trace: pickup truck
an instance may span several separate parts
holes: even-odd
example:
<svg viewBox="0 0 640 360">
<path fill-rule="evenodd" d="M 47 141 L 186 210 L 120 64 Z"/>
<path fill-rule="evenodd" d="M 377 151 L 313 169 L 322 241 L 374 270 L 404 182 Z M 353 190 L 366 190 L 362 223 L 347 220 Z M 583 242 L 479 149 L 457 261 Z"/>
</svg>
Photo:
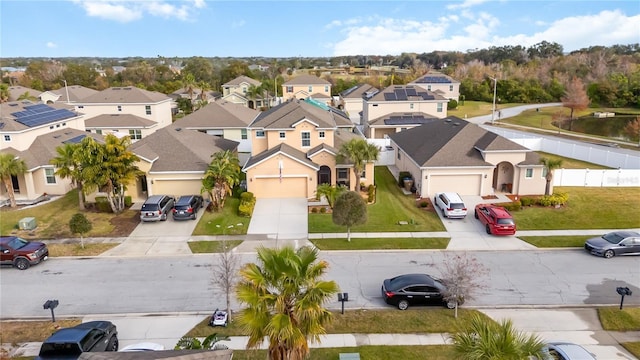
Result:
<svg viewBox="0 0 640 360">
<path fill-rule="evenodd" d="M 116 325 L 108 321 L 92 321 L 90 322 L 82 323 L 74 327 L 59 329 L 42 343 L 39 354 L 35 359 L 37 360 L 54 359 L 78 359 L 83 352 L 91 352 L 118 351 L 118 346 L 117 330 Z"/>
<path fill-rule="evenodd" d="M 514 235 L 516 231 L 516 225 L 510 213 L 503 207 L 487 204 L 479 204 L 475 206 L 474 217 L 484 224 L 487 234 L 500 235 Z"/>
</svg>

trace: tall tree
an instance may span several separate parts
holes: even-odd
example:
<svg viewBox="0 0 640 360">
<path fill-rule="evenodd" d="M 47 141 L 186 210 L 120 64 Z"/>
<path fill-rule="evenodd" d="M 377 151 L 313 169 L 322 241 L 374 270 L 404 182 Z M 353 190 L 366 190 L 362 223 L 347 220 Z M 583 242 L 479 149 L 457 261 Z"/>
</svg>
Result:
<svg viewBox="0 0 640 360">
<path fill-rule="evenodd" d="M 353 139 L 343 144 L 336 158 L 337 162 L 344 163 L 348 163 L 352 164 L 355 178 L 355 183 L 353 187 L 354 191 L 358 191 L 359 184 L 362 172 L 368 162 L 377 161 L 380 149 L 375 145 L 370 143 L 365 139 Z"/>
<path fill-rule="evenodd" d="M 64 179 L 66 178 L 70 178 L 73 185 L 78 189 L 78 202 L 79 210 L 83 211 L 85 210 L 82 172 L 82 166 L 80 156 L 80 149 L 79 151 L 80 144 L 74 144 L 69 143 L 56 147 L 57 156 L 51 159 L 50 163 L 57 168 L 55 174 Z"/>
<path fill-rule="evenodd" d="M 567 85 L 564 95 L 561 99 L 563 106 L 570 109 L 570 123 L 569 130 L 572 131 L 573 116 L 575 111 L 580 111 L 586 109 L 589 104 L 589 99 L 584 85 L 581 79 L 575 76 Z"/>
<path fill-rule="evenodd" d="M 269 342 L 268 355 L 270 360 L 301 360 L 306 358 L 309 352 L 308 341 L 318 342 L 321 335 L 326 333 L 325 326 L 331 321 L 331 313 L 322 306 L 340 290 L 335 282 L 320 280 L 327 271 L 329 264 L 323 260 L 318 261 L 318 251 L 310 247 L 304 247 L 294 250 L 291 246 L 273 249 L 263 247 L 257 250 L 257 263 L 246 264 L 240 271 L 241 280 L 237 287 L 237 296 L 239 301 L 247 306 L 240 314 L 238 321 L 243 330 L 249 337 L 247 349 L 260 348 L 266 336 Z"/>
<path fill-rule="evenodd" d="M 347 227 L 347 239 L 350 243 L 350 231 L 352 226 L 366 223 L 367 219 L 367 213 L 366 202 L 358 192 L 354 191 L 345 191 L 337 198 L 332 213 L 332 220 L 335 224 L 345 226 Z"/>
<path fill-rule="evenodd" d="M 500 324 L 480 315 L 475 315 L 466 326 L 452 335 L 451 338 L 454 344 L 454 351 L 461 358 L 469 360 L 489 360 L 493 359 L 510 360 L 517 360 L 528 359 L 532 357 L 536 359 L 543 359 L 543 352 L 544 342 L 536 335 L 527 335 L 515 329 L 511 320 L 502 320 Z"/>
<path fill-rule="evenodd" d="M 555 159 L 542 157 L 539 162 L 545 167 L 546 171 L 545 179 L 546 179 L 545 191 L 545 195 L 550 195 L 550 191 L 551 183 L 553 179 L 553 171 L 561 167 L 562 165 L 562 159 Z"/>
<path fill-rule="evenodd" d="M 196 88 L 197 90 L 197 85 L 196 80 L 193 74 L 189 73 L 185 73 L 183 76 L 182 81 L 182 85 L 185 90 L 189 95 L 191 101 L 193 104 L 193 99 Z"/>
<path fill-rule="evenodd" d="M 0 176 L 3 182 L 10 201 L 10 206 L 13 208 L 17 207 L 12 181 L 12 176 L 17 176 L 26 173 L 27 169 L 25 162 L 12 154 L 8 153 L 0 153 Z"/>
<path fill-rule="evenodd" d="M 223 207 L 226 195 L 231 194 L 232 188 L 239 183 L 241 168 L 237 155 L 228 150 L 215 153 L 212 160 L 205 173 L 203 179 L 201 192 L 207 192 L 210 197 L 214 211 L 217 211 Z"/>
<path fill-rule="evenodd" d="M 218 262 L 213 267 L 213 276 L 212 283 L 224 291 L 226 296 L 226 311 L 229 316 L 231 313 L 231 293 L 236 283 L 238 269 L 239 271 L 240 261 L 239 256 L 234 251 L 229 242 L 225 240 L 221 240 L 221 252 L 218 253 Z"/>
<path fill-rule="evenodd" d="M 473 256 L 464 253 L 453 255 L 446 255 L 442 263 L 438 268 L 441 274 L 440 278 L 446 286 L 444 297 L 449 308 L 452 303 L 455 309 L 455 317 L 458 318 L 458 307 L 467 300 L 472 300 L 476 292 L 485 288 L 484 278 L 488 273 L 488 269 Z"/>
<path fill-rule="evenodd" d="M 114 213 L 119 213 L 123 211 L 125 207 L 124 202 L 124 193 L 128 184 L 133 181 L 141 173 L 135 164 L 140 159 L 128 149 L 130 142 L 130 137 L 119 138 L 112 134 L 108 134 L 105 138 L 105 143 L 101 144 L 89 137 L 82 140 L 81 145 L 81 151 L 79 155 L 82 163 L 82 177 L 84 181 L 84 187 L 86 191 L 98 190 L 106 193 L 108 201 Z"/>
</svg>

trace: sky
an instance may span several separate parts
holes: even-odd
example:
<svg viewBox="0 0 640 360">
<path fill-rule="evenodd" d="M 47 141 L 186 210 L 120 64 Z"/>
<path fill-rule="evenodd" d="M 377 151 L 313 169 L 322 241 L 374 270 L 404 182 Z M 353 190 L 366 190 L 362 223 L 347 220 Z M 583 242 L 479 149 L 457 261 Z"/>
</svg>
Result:
<svg viewBox="0 0 640 360">
<path fill-rule="evenodd" d="M 544 41 L 559 43 L 566 52 L 593 46 L 626 45 L 640 43 L 640 0 L 551 1 L 489 0 L 439 1 L 417 0 L 410 1 L 352 0 L 295 1 L 195 0 L 0 0 L 0 57 L 193 57 L 333 57 L 349 55 L 399 55 L 404 52 L 421 54 L 436 51 L 463 51 L 500 46 L 531 46 Z"/>
</svg>

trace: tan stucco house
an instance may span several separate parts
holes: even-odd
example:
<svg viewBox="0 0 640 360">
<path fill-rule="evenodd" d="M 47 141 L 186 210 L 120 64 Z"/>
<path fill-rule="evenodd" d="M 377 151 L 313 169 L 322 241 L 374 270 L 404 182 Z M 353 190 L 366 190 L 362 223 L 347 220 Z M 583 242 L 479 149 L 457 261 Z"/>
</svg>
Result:
<svg viewBox="0 0 640 360">
<path fill-rule="evenodd" d="M 365 127 L 365 133 L 369 139 L 381 139 L 400 131 L 421 125 L 427 119 L 439 119 L 447 117 L 447 104 L 449 100 L 442 96 L 411 85 L 391 85 L 369 98 L 364 98 L 363 113 L 363 119 Z"/>
<path fill-rule="evenodd" d="M 59 89 L 46 91 L 41 94 L 40 98 L 43 103 L 54 103 L 58 102 L 63 103 L 74 103 L 94 94 L 98 93 L 99 91 L 93 89 L 78 85 L 72 85 L 68 86 L 65 86 Z"/>
<path fill-rule="evenodd" d="M 331 99 L 331 83 L 316 76 L 310 75 L 299 75 L 282 84 L 283 97 L 283 101 L 288 101 L 293 99 L 304 100 L 308 98 L 312 98 L 319 101 L 323 101 L 326 105 L 330 105 Z"/>
<path fill-rule="evenodd" d="M 177 196 L 195 194 L 200 194 L 203 176 L 212 159 L 212 155 L 220 151 L 229 150 L 235 153 L 237 150 L 238 142 L 207 134 L 197 131 L 184 129 L 177 124 L 172 125 L 158 130 L 152 134 L 131 145 L 130 150 L 141 159 L 136 165 L 144 174 L 137 179 L 135 183 L 128 185 L 127 194 L 131 196 L 133 201 L 144 201 L 148 196 L 161 194 Z"/>
<path fill-rule="evenodd" d="M 454 100 L 458 101 L 460 96 L 460 82 L 447 75 L 437 72 L 430 72 L 407 84 L 409 85 L 413 85 L 442 96 L 450 100 Z"/>
<path fill-rule="evenodd" d="M 240 76 L 222 85 L 223 93 L 222 100 L 238 104 L 253 109 L 257 109 L 264 108 L 275 105 L 276 98 L 267 91 L 263 94 L 256 94 L 252 97 L 249 90 L 253 87 L 257 88 L 261 86 L 262 82 L 246 76 Z"/>
<path fill-rule="evenodd" d="M 395 166 L 401 171 L 411 172 L 419 198 L 432 198 L 436 192 L 457 192 L 462 195 L 489 195 L 499 192 L 526 195 L 541 195 L 545 193 L 546 178 L 546 169 L 541 164 L 537 153 L 496 134 L 456 117 L 452 116 L 442 119 L 433 120 L 417 127 L 389 135 L 391 146 L 395 154 Z"/>
<path fill-rule="evenodd" d="M 337 104 L 337 108 L 343 110 L 355 124 L 361 124 L 364 100 L 371 97 L 379 92 L 380 90 L 369 84 L 359 84 L 344 91 L 339 94 L 339 103 Z"/>
<path fill-rule="evenodd" d="M 252 143 L 252 154 L 243 168 L 247 178 L 247 190 L 253 193 L 258 198 L 292 197 L 315 198 L 317 186 L 324 183 L 333 185 L 344 184 L 353 189 L 354 184 L 373 184 L 374 176 L 374 163 L 367 164 L 365 171 L 356 179 L 351 164 L 336 163 L 336 155 L 343 144 L 351 139 L 362 137 L 354 133 L 354 125 L 343 112 L 327 106 L 323 107 L 314 102 L 291 100 L 260 114 L 249 126 Z"/>
</svg>

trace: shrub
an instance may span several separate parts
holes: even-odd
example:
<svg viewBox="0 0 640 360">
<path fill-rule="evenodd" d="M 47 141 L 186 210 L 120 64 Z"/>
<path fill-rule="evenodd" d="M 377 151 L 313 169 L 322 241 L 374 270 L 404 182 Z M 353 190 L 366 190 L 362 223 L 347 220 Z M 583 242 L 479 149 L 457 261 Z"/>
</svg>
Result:
<svg viewBox="0 0 640 360">
<path fill-rule="evenodd" d="M 537 201 L 533 198 L 529 197 L 522 197 L 520 200 L 522 206 L 531 206 L 535 204 L 536 202 Z"/>
<path fill-rule="evenodd" d="M 567 203 L 568 199 L 568 194 L 559 192 L 557 193 L 552 194 L 554 195 L 546 195 L 542 197 L 539 201 L 539 205 L 547 207 L 548 206 L 565 205 Z"/>
<path fill-rule="evenodd" d="M 376 202 L 375 201 L 375 187 L 372 183 L 368 188 L 368 197 L 367 201 L 370 203 Z"/>
<path fill-rule="evenodd" d="M 321 207 L 323 208 L 319 208 L 321 209 L 319 210 L 321 214 L 327 213 L 325 212 L 327 211 L 325 207 Z"/>
<path fill-rule="evenodd" d="M 244 192 L 240 194 L 240 200 L 243 201 L 249 201 L 254 198 L 254 194 L 251 192 Z"/>
<path fill-rule="evenodd" d="M 132 197 L 130 196 L 125 196 L 124 199 L 125 206 L 128 207 L 132 206 Z"/>
<path fill-rule="evenodd" d="M 448 110 L 452 110 L 457 108 L 458 107 L 458 103 L 457 100 L 452 99 L 448 102 L 447 106 Z"/>
<path fill-rule="evenodd" d="M 103 196 L 98 196 L 95 198 L 96 204 L 96 209 L 100 212 L 105 212 L 109 213 L 112 212 L 111 206 L 109 204 L 107 197 Z"/>
<path fill-rule="evenodd" d="M 239 216 L 249 217 L 251 216 L 255 206 L 256 200 L 252 192 L 243 192 L 240 196 L 240 203 L 238 208 L 238 212 Z"/>
<path fill-rule="evenodd" d="M 499 205 L 503 207 L 507 210 L 511 212 L 512 211 L 517 211 L 521 209 L 522 205 L 520 200 L 515 200 L 517 201 L 514 201 L 506 203 L 502 203 Z"/>
<path fill-rule="evenodd" d="M 315 214 L 316 213 L 318 213 L 318 209 L 317 208 L 313 208 L 312 207 L 311 212 Z"/>
<path fill-rule="evenodd" d="M 429 201 L 423 200 L 419 203 L 419 206 L 422 208 L 427 208 L 429 203 L 427 202 Z"/>
</svg>

